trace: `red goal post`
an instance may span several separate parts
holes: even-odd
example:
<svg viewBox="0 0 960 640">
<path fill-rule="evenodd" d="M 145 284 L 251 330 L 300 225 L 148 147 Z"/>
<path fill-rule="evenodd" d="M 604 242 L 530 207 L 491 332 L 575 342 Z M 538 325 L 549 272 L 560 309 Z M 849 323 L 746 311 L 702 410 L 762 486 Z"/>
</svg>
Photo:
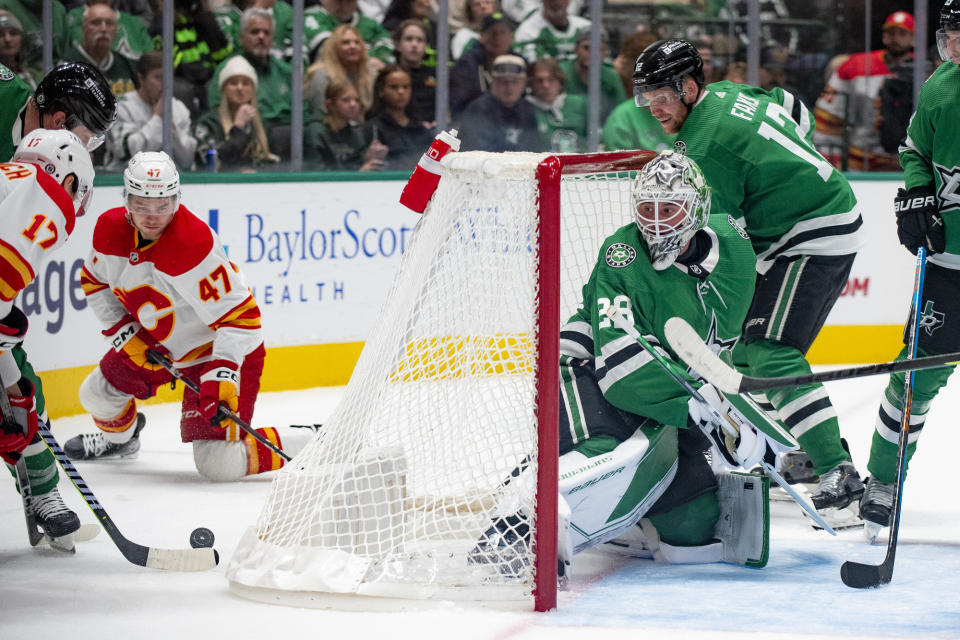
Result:
<svg viewBox="0 0 960 640">
<path fill-rule="evenodd" d="M 278 474 L 256 526 L 247 530 L 226 570 L 232 589 L 241 595 L 270 602 L 349 608 L 396 607 L 409 600 L 449 599 L 544 611 L 556 607 L 559 368 L 559 328 L 575 309 L 604 237 L 633 220 L 629 194 L 635 171 L 657 154 L 649 150 L 588 154 L 553 154 L 462 152 L 445 156 L 439 188 L 417 227 L 342 400 L 315 440 Z"/>
</svg>

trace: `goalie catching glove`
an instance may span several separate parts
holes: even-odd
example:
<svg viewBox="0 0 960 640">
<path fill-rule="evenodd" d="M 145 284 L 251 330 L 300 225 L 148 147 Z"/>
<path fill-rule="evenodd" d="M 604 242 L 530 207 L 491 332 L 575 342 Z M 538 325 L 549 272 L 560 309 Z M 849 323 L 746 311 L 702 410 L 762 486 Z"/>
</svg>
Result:
<svg viewBox="0 0 960 640">
<path fill-rule="evenodd" d="M 737 408 L 711 384 L 707 382 L 698 391 L 707 404 L 695 397 L 691 397 L 688 402 L 689 412 L 688 422 L 698 427 L 713 440 L 722 456 L 731 466 L 749 469 L 764 462 L 775 466 L 777 454 L 796 449 L 796 444 L 788 434 L 780 433 L 781 437 L 790 444 L 783 442 L 759 429 Z M 781 431 L 777 426 L 769 425 Z"/>
<path fill-rule="evenodd" d="M 898 237 L 901 243 L 915 255 L 919 247 L 923 246 L 931 253 L 942 253 L 945 249 L 945 232 L 943 219 L 939 213 L 935 195 L 931 187 L 913 187 L 908 191 L 900 188 L 894 202 L 896 216 Z"/>
<path fill-rule="evenodd" d="M 227 360 L 214 360 L 209 363 L 200 379 L 199 407 L 202 417 L 209 420 L 212 425 L 228 428 L 234 425 L 234 421 L 227 417 L 220 414 L 219 407 L 221 403 L 228 409 L 236 414 L 239 406 L 239 374 L 237 364 Z"/>
<path fill-rule="evenodd" d="M 128 314 L 110 328 L 102 332 L 110 341 L 111 345 L 126 365 L 135 370 L 142 369 L 153 371 L 161 370 L 163 367 L 150 361 L 147 355 L 148 349 L 153 349 L 165 355 L 170 353 L 148 333 L 132 315 Z"/>
<path fill-rule="evenodd" d="M 9 401 L 13 415 L 4 417 L 0 421 L 0 458 L 11 465 L 15 465 L 21 456 L 21 452 L 31 443 L 38 431 L 38 421 L 32 383 L 25 378 L 21 378 L 19 385 L 23 395 L 9 395 Z"/>
</svg>

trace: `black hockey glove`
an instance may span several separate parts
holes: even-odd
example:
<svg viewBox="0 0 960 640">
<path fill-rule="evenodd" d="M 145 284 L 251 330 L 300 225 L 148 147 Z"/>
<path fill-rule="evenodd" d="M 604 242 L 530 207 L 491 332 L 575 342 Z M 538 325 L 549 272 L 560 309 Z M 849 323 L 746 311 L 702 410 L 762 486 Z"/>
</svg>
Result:
<svg viewBox="0 0 960 640">
<path fill-rule="evenodd" d="M 911 188 L 908 192 L 899 188 L 895 201 L 895 208 L 899 241 L 915 255 L 919 247 L 924 246 L 931 253 L 942 253 L 945 248 L 945 234 L 943 220 L 938 211 L 935 193 L 929 186 Z"/>
<path fill-rule="evenodd" d="M 6 351 L 11 349 L 21 343 L 27 331 L 28 325 L 28 319 L 18 307 L 13 306 L 7 316 L 0 320 L 0 351 Z"/>
</svg>

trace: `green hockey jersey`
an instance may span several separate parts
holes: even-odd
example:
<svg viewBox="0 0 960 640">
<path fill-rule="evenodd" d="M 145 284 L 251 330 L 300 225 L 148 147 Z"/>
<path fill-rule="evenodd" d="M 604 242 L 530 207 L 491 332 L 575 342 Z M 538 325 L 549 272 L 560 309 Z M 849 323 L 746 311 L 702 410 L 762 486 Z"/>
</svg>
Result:
<svg viewBox="0 0 960 640">
<path fill-rule="evenodd" d="M 676 315 L 685 318 L 714 350 L 729 360 L 729 353 L 738 341 L 755 285 L 755 257 L 748 235 L 727 215 L 711 215 L 707 228 L 697 234 L 696 241 L 703 252 L 699 260 L 686 266 L 676 263 L 661 272 L 653 269 L 637 225 L 632 223 L 622 227 L 605 240 L 590 278 L 582 289 L 581 306 L 561 330 L 560 353 L 574 358 L 593 359 L 600 389 L 609 403 L 624 411 L 653 419 L 662 424 L 686 427 L 689 396 L 638 342 L 613 325 L 605 313 L 607 307 L 616 306 L 650 344 L 685 369 L 666 341 L 663 329 L 666 320 Z"/>
<path fill-rule="evenodd" d="M 908 126 L 906 139 L 900 150 L 900 163 L 903 168 L 905 185 L 908 189 L 920 186 L 932 186 L 935 190 L 944 223 L 946 239 L 945 252 L 929 255 L 928 261 L 946 268 L 960 269 L 960 148 L 956 145 L 960 138 L 960 71 L 955 63 L 945 61 L 922 86 L 917 108 Z"/>
<path fill-rule="evenodd" d="M 812 143 L 813 117 L 799 99 L 779 88 L 769 91 L 724 80 L 707 86 L 677 135 L 676 147 L 697 161 L 712 189 L 714 207 L 741 220 L 749 233 L 758 256 L 757 269 L 764 274 L 778 257 L 800 255 L 844 255 L 854 253 L 862 246 L 862 221 L 857 201 L 846 179 L 815 150 Z"/>
<path fill-rule="evenodd" d="M 4 105 L 0 109 L 0 162 L 6 162 L 10 160 L 22 136 L 22 114 L 28 100 L 33 93 L 29 86 L 14 73 L 4 65 L 0 64 L 0 105 Z"/>
</svg>

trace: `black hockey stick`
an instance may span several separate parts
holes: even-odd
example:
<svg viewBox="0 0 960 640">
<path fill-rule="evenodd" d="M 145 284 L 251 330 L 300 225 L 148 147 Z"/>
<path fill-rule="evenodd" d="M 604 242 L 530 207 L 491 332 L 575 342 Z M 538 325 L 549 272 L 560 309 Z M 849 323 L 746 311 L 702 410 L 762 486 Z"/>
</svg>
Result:
<svg viewBox="0 0 960 640">
<path fill-rule="evenodd" d="M 19 490 L 22 501 L 29 542 L 31 546 L 37 546 L 45 537 L 37 522 L 32 506 L 32 491 L 29 480 L 29 475 L 26 466 L 25 458 L 21 453 L 14 467 Z M 0 382 L 0 414 L 5 419 L 13 421 L 13 412 L 6 389 Z"/>
<path fill-rule="evenodd" d="M 912 408 L 912 391 L 913 377 L 912 372 L 908 370 L 905 375 L 903 404 L 898 444 L 898 463 L 895 490 L 890 518 L 890 529 L 885 557 L 879 566 L 850 561 L 845 561 L 841 567 L 841 580 L 848 586 L 855 588 L 868 588 L 880 586 L 891 582 L 896 552 L 902 503 L 903 486 L 905 479 L 910 416 Z M 918 248 L 912 305 L 912 320 L 909 336 L 910 359 L 915 359 L 918 346 L 919 328 L 922 314 L 921 307 L 926 261 L 926 249 L 922 246 Z"/>
<path fill-rule="evenodd" d="M 742 394 L 780 388 L 906 371 L 918 370 L 960 364 L 960 352 L 839 369 L 796 376 L 772 377 L 753 377 L 742 374 L 726 364 L 714 354 L 686 321 L 678 317 L 672 317 L 665 324 L 665 333 L 671 347 L 683 360 L 707 380 L 726 393 Z"/>
<path fill-rule="evenodd" d="M 214 568 L 219 562 L 219 553 L 211 548 L 164 549 L 144 546 L 131 541 L 124 537 L 79 473 L 72 461 L 68 458 L 52 434 L 47 424 L 41 420 L 38 432 L 99 522 L 124 557 L 131 563 L 148 568 L 176 571 L 200 571 Z"/>
<path fill-rule="evenodd" d="M 242 429 L 258 442 L 288 462 L 293 459 L 279 447 L 253 428 L 236 414 L 221 403 L 218 407 L 216 419 L 228 418 L 232 420 Z M 148 360 L 163 367 L 175 378 L 179 380 L 186 386 L 199 395 L 200 391 L 199 385 L 185 376 L 173 366 L 169 359 L 161 353 L 152 349 L 147 349 L 147 356 Z"/>
</svg>

